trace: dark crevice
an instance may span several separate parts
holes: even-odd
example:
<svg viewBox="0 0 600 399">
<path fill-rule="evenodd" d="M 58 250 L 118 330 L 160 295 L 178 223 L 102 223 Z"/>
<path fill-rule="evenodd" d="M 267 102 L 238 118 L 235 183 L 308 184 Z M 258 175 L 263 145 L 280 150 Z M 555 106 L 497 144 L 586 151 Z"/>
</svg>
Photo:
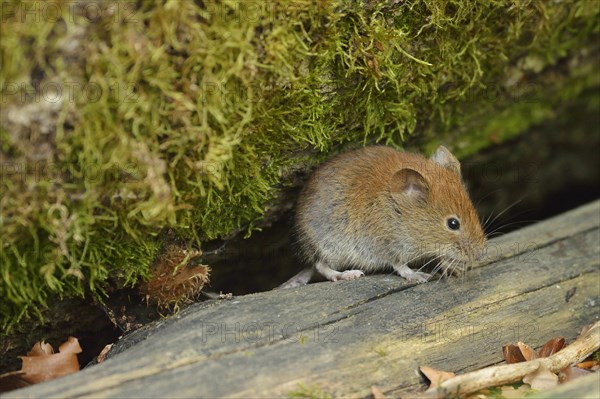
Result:
<svg viewBox="0 0 600 399">
<path fill-rule="evenodd" d="M 356 308 L 374 301 L 385 297 L 391 295 L 404 291 L 420 284 L 411 284 L 407 283 L 407 284 L 397 288 L 391 289 L 379 294 L 372 297 L 367 298 L 356 303 L 348 306 L 341 310 L 333 312 L 332 315 L 345 311 Z M 397 276 L 398 279 L 402 277 Z"/>
</svg>

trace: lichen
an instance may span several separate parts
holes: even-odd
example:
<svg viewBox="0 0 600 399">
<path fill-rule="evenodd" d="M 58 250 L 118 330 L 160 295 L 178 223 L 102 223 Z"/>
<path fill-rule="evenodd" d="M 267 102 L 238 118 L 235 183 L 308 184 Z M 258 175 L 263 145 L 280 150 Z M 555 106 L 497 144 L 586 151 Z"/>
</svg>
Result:
<svg viewBox="0 0 600 399">
<path fill-rule="evenodd" d="M 109 279 L 129 286 L 149 276 L 149 267 L 161 247 L 160 233 L 166 228 L 198 247 L 205 241 L 259 228 L 261 219 L 295 169 L 319 161 L 343 146 L 378 142 L 398 147 L 411 146 L 425 149 L 442 140 L 464 156 L 511 137 L 554 115 L 556 106 L 599 84 L 589 67 L 599 33 L 598 8 L 592 1 L 497 0 L 327 1 L 228 1 L 202 2 L 165 0 L 158 2 L 107 2 L 87 3 L 30 1 L 3 3 L 0 47 L 1 137 L 0 297 L 3 329 L 18 322 L 23 316 L 38 315 L 54 296 L 101 295 Z M 47 105 L 52 87 L 60 92 L 57 109 L 37 127 L 21 117 Z M 531 80 L 539 82 L 539 102 L 510 101 L 514 89 L 525 89 Z M 43 13 L 50 5 L 57 5 L 58 16 L 51 18 Z M 492 89 L 494 101 L 484 100 Z M 562 66 L 566 60 L 582 61 Z"/>
</svg>

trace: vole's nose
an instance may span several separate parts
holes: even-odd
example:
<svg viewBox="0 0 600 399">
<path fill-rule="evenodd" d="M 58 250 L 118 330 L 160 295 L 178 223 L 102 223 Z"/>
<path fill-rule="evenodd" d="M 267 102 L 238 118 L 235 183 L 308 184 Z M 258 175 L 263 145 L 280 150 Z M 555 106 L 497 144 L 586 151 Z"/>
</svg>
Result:
<svg viewBox="0 0 600 399">
<path fill-rule="evenodd" d="M 483 255 L 483 251 L 481 247 L 473 242 L 469 242 L 465 240 L 460 243 L 459 246 L 461 252 L 464 257 L 464 261 L 471 262 L 479 261 Z"/>
<path fill-rule="evenodd" d="M 479 252 L 478 250 L 475 256 L 475 261 L 480 261 L 484 258 L 484 254 L 485 254 L 484 250 L 480 250 Z"/>
<path fill-rule="evenodd" d="M 486 243 L 485 243 L 477 248 L 476 247 L 475 254 L 475 261 L 480 261 L 484 259 L 486 252 Z"/>
<path fill-rule="evenodd" d="M 468 248 L 469 261 L 476 262 L 483 260 L 485 256 L 486 251 L 485 249 L 485 245 L 481 245 L 471 244 Z"/>
</svg>

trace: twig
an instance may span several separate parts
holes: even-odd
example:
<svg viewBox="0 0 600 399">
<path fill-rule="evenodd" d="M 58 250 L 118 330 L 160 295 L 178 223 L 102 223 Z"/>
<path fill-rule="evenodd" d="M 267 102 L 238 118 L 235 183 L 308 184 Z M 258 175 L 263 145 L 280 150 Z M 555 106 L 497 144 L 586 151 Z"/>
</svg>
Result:
<svg viewBox="0 0 600 399">
<path fill-rule="evenodd" d="M 546 367 L 552 372 L 557 373 L 564 368 L 582 361 L 595 351 L 600 348 L 600 322 L 596 322 L 588 331 L 571 344 L 549 357 L 536 359 L 524 362 L 489 367 L 454 377 L 444 382 L 437 387 L 428 389 L 424 394 L 424 398 L 441 398 L 446 397 L 450 394 L 462 396 L 475 392 L 488 387 L 503 385 L 519 381 L 526 375 L 535 371 L 542 365 Z"/>
</svg>

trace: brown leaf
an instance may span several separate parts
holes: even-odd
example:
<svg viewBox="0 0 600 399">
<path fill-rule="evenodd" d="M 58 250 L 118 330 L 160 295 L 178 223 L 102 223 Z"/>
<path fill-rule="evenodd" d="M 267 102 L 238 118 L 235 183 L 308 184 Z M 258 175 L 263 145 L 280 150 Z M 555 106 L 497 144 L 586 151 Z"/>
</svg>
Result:
<svg viewBox="0 0 600 399">
<path fill-rule="evenodd" d="M 548 357 L 561 350 L 565 345 L 565 337 L 558 337 L 548 340 L 538 352 L 538 357 L 542 358 L 544 357 Z"/>
<path fill-rule="evenodd" d="M 558 375 L 560 383 L 563 383 L 571 381 L 577 378 L 589 375 L 592 372 L 578 367 L 574 367 L 570 366 L 572 367 L 567 367 L 561 370 Z"/>
<path fill-rule="evenodd" d="M 105 359 L 107 355 L 111 348 L 112 348 L 113 344 L 109 344 L 105 346 L 97 357 L 97 362 L 100 363 L 104 362 Z"/>
<path fill-rule="evenodd" d="M 535 371 L 523 377 L 523 382 L 530 385 L 532 389 L 541 390 L 549 389 L 558 385 L 558 376 L 550 371 L 547 367 L 542 364 L 540 364 L 539 368 Z"/>
<path fill-rule="evenodd" d="M 524 362 L 526 360 L 525 359 L 519 347 L 515 345 L 511 344 L 507 345 L 504 345 L 502 349 L 503 349 L 503 353 L 505 361 L 509 364 L 516 363 Z"/>
<path fill-rule="evenodd" d="M 528 345 L 522 342 L 518 342 L 517 345 L 526 361 L 528 361 L 533 360 L 537 358 L 537 353 Z"/>
<path fill-rule="evenodd" d="M 82 352 L 82 349 L 78 342 L 77 338 L 72 337 L 68 337 L 67 341 L 66 341 L 62 344 L 59 347 L 59 352 L 62 354 L 77 354 Z"/>
<path fill-rule="evenodd" d="M 381 390 L 381 389 L 376 386 L 371 386 L 371 392 L 373 396 L 373 399 L 387 399 Z"/>
<path fill-rule="evenodd" d="M 427 366 L 421 366 L 420 371 L 428 378 L 431 383 L 429 388 L 435 388 L 445 381 L 456 376 L 456 374 L 451 372 L 437 370 Z"/>
<path fill-rule="evenodd" d="M 54 353 L 52 346 L 44 341 L 40 341 L 42 342 L 36 342 L 32 348 L 27 354 L 27 356 L 45 356 L 50 355 Z"/>
<path fill-rule="evenodd" d="M 595 360 L 588 360 L 577 364 L 576 367 L 583 369 L 591 369 L 594 367 L 599 365 L 599 362 Z"/>
<path fill-rule="evenodd" d="M 82 351 L 77 339 L 73 337 L 69 337 L 66 342 L 59 346 L 59 353 L 54 353 L 53 349 L 50 345 L 43 342 L 37 342 L 27 356 L 22 356 L 22 372 L 24 373 L 21 378 L 30 383 L 36 383 L 50 380 L 79 371 L 80 366 L 76 354 Z"/>
</svg>

